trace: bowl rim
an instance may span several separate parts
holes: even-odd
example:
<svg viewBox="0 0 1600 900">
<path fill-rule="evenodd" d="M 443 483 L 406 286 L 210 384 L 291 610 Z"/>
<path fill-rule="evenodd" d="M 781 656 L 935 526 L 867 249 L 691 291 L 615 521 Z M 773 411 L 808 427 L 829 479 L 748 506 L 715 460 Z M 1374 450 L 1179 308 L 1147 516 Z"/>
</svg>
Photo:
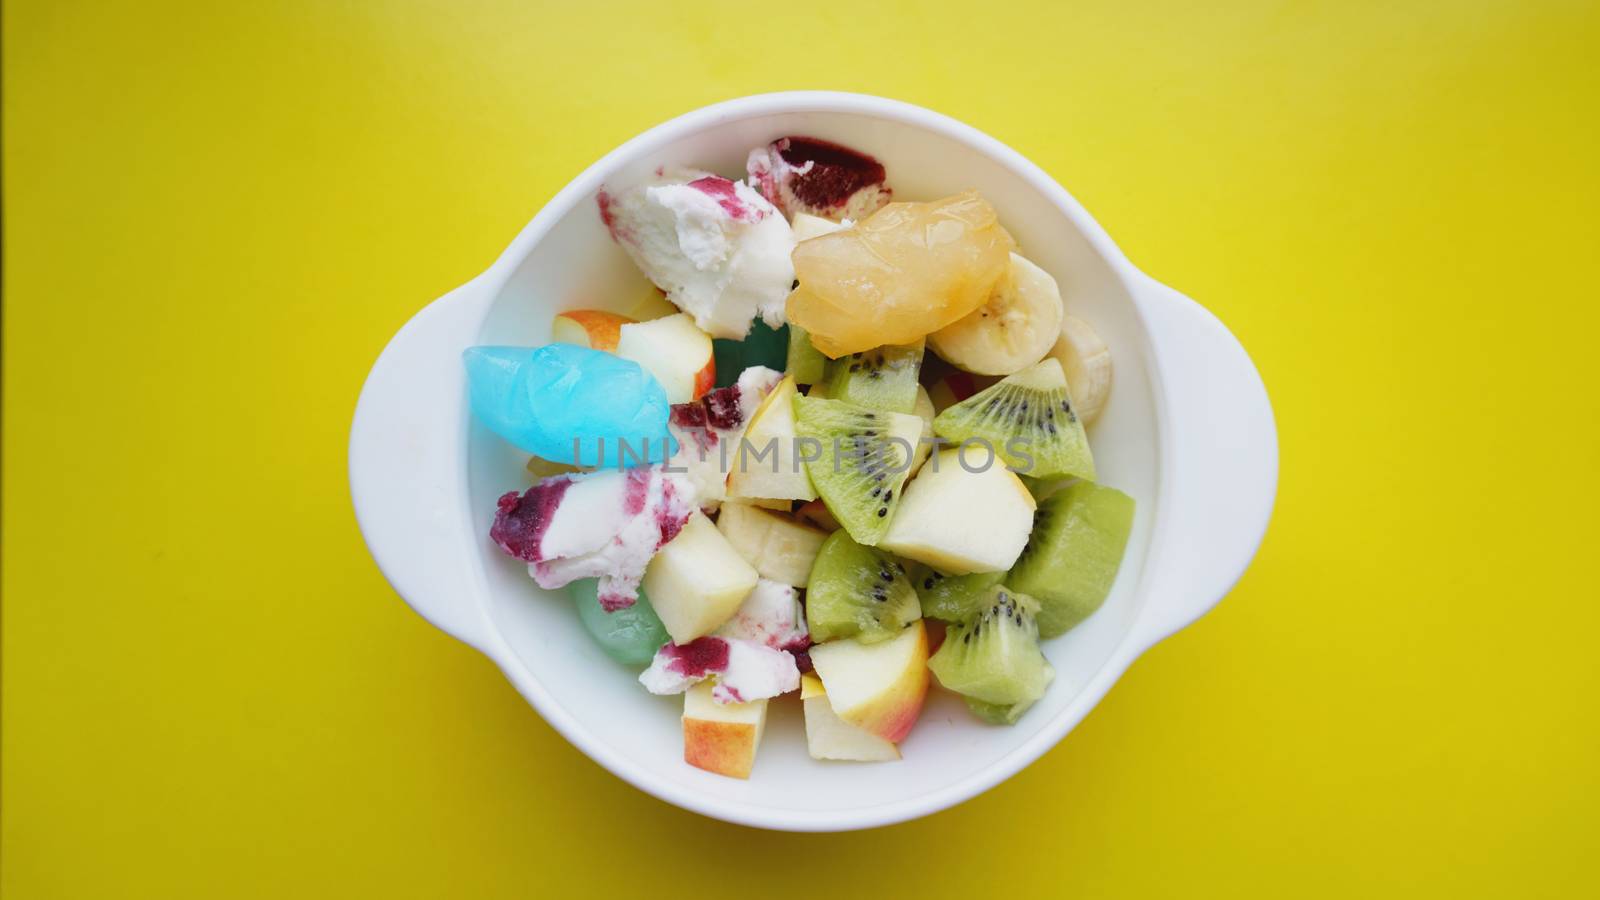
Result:
<svg viewBox="0 0 1600 900">
<path fill-rule="evenodd" d="M 1264 530 L 1271 506 L 1271 488 L 1258 522 L 1249 515 L 1239 518 L 1255 528 L 1247 554 L 1223 575 L 1218 592 L 1184 610 L 1157 615 L 1151 611 L 1149 574 L 1162 566 L 1172 524 L 1163 499 L 1155 502 L 1146 559 L 1134 592 L 1147 598 L 1132 626 L 1120 636 L 1103 663 L 1068 704 L 1030 736 L 982 769 L 945 785 L 896 800 L 865 806 L 801 811 L 711 795 L 646 768 L 617 753 L 566 709 L 514 652 L 480 597 L 470 601 L 474 609 L 446 614 L 403 589 L 380 547 L 383 535 L 362 509 L 368 483 L 358 481 L 364 406 L 384 360 L 382 356 L 364 388 L 352 432 L 352 489 L 364 537 L 396 590 L 425 618 L 488 655 L 547 723 L 588 757 L 636 788 L 684 809 L 736 824 L 795 832 L 856 830 L 903 822 L 949 808 L 984 792 L 1025 768 L 1057 744 L 1095 707 L 1132 662 L 1150 646 L 1208 610 L 1247 567 Z M 455 315 L 473 314 L 472 333 L 479 332 L 490 303 L 503 293 L 513 274 L 554 225 L 595 194 L 608 176 L 622 165 L 707 127 L 757 116 L 815 113 L 852 115 L 903 123 L 964 144 L 1010 171 L 1068 217 L 1133 300 L 1132 310 L 1149 342 L 1153 320 L 1141 299 L 1161 290 L 1200 308 L 1135 268 L 1095 220 L 1061 185 L 1023 155 L 970 125 L 910 103 L 871 95 L 823 91 L 797 91 L 753 95 L 719 102 L 677 116 L 629 139 L 585 168 L 550 199 L 481 275 L 431 306 L 435 310 L 458 291 L 479 301 Z M 1172 388 L 1161 372 L 1159 345 L 1147 350 L 1157 431 L 1163 445 L 1172 439 L 1172 424 L 1166 392 Z M 385 357 L 413 326 L 434 324 L 424 309 L 385 348 Z M 1158 484 L 1168 483 L 1171 453 L 1164 448 L 1157 457 Z M 453 474 L 463 499 L 470 494 L 466 464 Z M 456 413 L 464 426 L 469 416 L 464 400 L 458 398 Z M 1270 447 L 1272 485 L 1276 480 L 1276 438 Z M 480 590 L 486 588 L 480 571 L 471 576 Z M 456 432 L 463 448 L 467 439 L 465 427 Z M 1226 336 L 1226 329 L 1212 317 L 1209 321 Z"/>
</svg>

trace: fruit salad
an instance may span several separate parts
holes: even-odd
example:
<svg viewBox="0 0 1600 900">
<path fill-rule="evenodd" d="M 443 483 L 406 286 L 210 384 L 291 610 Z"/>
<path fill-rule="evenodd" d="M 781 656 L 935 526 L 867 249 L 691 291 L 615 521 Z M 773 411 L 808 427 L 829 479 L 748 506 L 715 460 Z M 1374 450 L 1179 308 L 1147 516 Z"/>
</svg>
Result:
<svg viewBox="0 0 1600 900">
<path fill-rule="evenodd" d="M 1112 385 L 1112 355 L 1089 322 L 1068 312 L 1055 276 L 1026 257 L 989 201 L 974 189 L 914 200 L 896 196 L 881 162 L 852 148 L 796 134 L 751 150 L 744 173 L 662 168 L 639 183 L 607 185 L 595 197 L 600 225 L 659 295 L 643 306 L 618 296 L 608 309 L 564 309 L 551 322 L 551 343 L 540 347 L 472 347 L 463 354 L 477 422 L 529 455 L 527 481 L 498 498 L 488 537 L 542 588 L 569 593 L 577 618 L 608 660 L 653 695 L 681 696 L 684 763 L 721 775 L 750 778 L 771 703 L 800 703 L 809 755 L 821 761 L 896 761 L 931 689 L 959 695 L 982 727 L 1015 725 L 1049 690 L 1055 672 L 1040 647 L 1097 612 L 1115 582 L 1135 515 L 1133 499 L 1099 481 L 1088 426 L 1104 408 Z"/>
</svg>

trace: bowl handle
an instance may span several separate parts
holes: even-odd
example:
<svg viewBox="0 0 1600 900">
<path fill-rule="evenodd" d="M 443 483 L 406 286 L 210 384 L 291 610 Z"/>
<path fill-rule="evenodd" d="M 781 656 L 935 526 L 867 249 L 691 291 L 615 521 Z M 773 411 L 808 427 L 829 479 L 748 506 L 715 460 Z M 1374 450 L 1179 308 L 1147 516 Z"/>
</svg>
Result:
<svg viewBox="0 0 1600 900">
<path fill-rule="evenodd" d="M 393 588 L 425 619 L 461 640 L 481 649 L 488 630 L 478 603 L 471 526 L 462 500 L 466 493 L 464 421 L 465 376 L 460 354 L 474 342 L 495 290 L 482 275 L 434 301 L 409 320 L 389 342 L 368 375 L 357 404 L 350 438 L 349 473 L 352 496 L 360 529 L 378 565 Z"/>
<path fill-rule="evenodd" d="M 1152 541 L 1160 556 L 1151 560 L 1148 604 L 1138 626 L 1147 644 L 1153 644 L 1198 619 L 1221 600 L 1245 571 L 1261 542 L 1271 513 L 1277 484 L 1278 451 L 1274 417 L 1263 381 L 1242 345 L 1212 313 L 1174 289 L 1141 275 L 1134 292 L 1148 323 L 1160 387 L 1160 410 L 1168 426 L 1163 438 L 1161 504 Z"/>
</svg>

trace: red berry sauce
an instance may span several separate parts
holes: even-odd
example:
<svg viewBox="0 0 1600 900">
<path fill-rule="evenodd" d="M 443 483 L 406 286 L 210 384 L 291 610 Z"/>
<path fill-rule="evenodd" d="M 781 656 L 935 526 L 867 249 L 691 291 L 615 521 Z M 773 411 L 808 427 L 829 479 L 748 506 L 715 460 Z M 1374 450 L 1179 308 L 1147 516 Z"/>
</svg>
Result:
<svg viewBox="0 0 1600 900">
<path fill-rule="evenodd" d="M 693 437 L 701 451 L 718 444 L 719 437 L 713 429 L 731 431 L 743 425 L 743 415 L 740 405 L 742 394 L 737 385 L 730 385 L 709 392 L 698 400 L 672 406 L 669 415 L 672 424 Z"/>
<path fill-rule="evenodd" d="M 669 419 L 672 425 L 692 439 L 704 459 L 704 452 L 717 443 L 717 435 L 707 427 L 706 410 L 698 401 L 674 405 L 670 408 Z"/>
<path fill-rule="evenodd" d="M 669 479 L 662 482 L 662 500 L 657 513 L 657 524 L 660 536 L 657 549 L 668 543 L 678 535 L 692 513 L 692 510 L 684 510 L 682 514 L 677 513 L 681 506 L 676 502 L 677 490 L 673 481 Z"/>
<path fill-rule="evenodd" d="M 719 176 L 709 175 L 692 181 L 687 185 L 715 199 L 725 212 L 735 220 L 752 222 L 759 221 L 764 215 L 763 211 L 750 207 L 738 197 L 734 182 Z"/>
<path fill-rule="evenodd" d="M 686 678 L 699 678 L 725 671 L 728 665 L 730 648 L 727 641 L 719 637 L 703 636 L 683 645 L 667 644 L 659 652 L 668 658 L 667 669 Z"/>
<path fill-rule="evenodd" d="M 707 413 L 705 407 L 697 400 L 684 403 L 676 404 L 670 408 L 670 421 L 675 425 L 685 429 L 703 428 L 707 427 Z"/>
<path fill-rule="evenodd" d="M 609 613 L 634 606 L 637 601 L 636 597 L 617 592 L 600 592 L 596 598 L 603 611 Z"/>
<path fill-rule="evenodd" d="M 741 391 L 737 383 L 708 392 L 701 400 L 705 413 L 705 422 L 711 427 L 724 430 L 734 430 L 743 424 L 742 411 L 740 407 Z"/>
<path fill-rule="evenodd" d="M 602 189 L 598 193 L 596 198 L 600 216 L 608 231 L 614 239 L 616 235 L 614 214 L 612 210 L 612 200 L 610 194 Z"/>
<path fill-rule="evenodd" d="M 540 545 L 558 506 L 572 481 L 568 476 L 555 476 L 535 484 L 520 496 L 514 490 L 498 498 L 496 518 L 490 532 L 491 539 L 510 556 L 531 563 L 541 562 Z"/>
<path fill-rule="evenodd" d="M 650 470 L 643 468 L 634 468 L 627 471 L 624 498 L 624 510 L 627 515 L 638 515 L 643 509 L 648 496 L 650 480 Z"/>
<path fill-rule="evenodd" d="M 789 188 L 798 200 L 815 209 L 836 209 L 844 206 L 855 193 L 867 187 L 883 186 L 886 176 L 884 166 L 874 158 L 834 143 L 809 137 L 791 136 L 774 141 L 773 148 L 788 165 L 797 169 L 811 163 L 811 168 L 803 174 L 795 174 L 790 178 Z"/>
<path fill-rule="evenodd" d="M 603 187 L 595 196 L 601 219 L 612 239 L 619 243 L 632 240 L 632 232 L 628 229 L 618 225 L 614 210 L 614 199 Z"/>
<path fill-rule="evenodd" d="M 794 657 L 798 670 L 802 673 L 808 673 L 814 670 L 808 651 L 812 643 L 809 636 L 802 636 L 777 649 L 790 653 Z"/>
</svg>

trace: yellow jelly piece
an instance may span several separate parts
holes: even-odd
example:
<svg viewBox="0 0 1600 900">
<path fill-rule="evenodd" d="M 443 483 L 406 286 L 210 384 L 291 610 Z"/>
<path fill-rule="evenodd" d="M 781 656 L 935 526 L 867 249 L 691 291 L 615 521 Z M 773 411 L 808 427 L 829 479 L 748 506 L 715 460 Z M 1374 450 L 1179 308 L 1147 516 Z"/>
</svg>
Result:
<svg viewBox="0 0 1600 900">
<path fill-rule="evenodd" d="M 996 211 L 978 192 L 971 190 L 929 203 L 901 202 L 889 204 L 851 228 L 803 241 L 794 248 L 793 259 L 799 285 L 787 300 L 788 320 L 809 332 L 814 346 L 831 359 L 888 344 L 910 344 L 968 314 L 983 304 L 1007 269 L 1014 240 L 999 223 Z"/>
</svg>

